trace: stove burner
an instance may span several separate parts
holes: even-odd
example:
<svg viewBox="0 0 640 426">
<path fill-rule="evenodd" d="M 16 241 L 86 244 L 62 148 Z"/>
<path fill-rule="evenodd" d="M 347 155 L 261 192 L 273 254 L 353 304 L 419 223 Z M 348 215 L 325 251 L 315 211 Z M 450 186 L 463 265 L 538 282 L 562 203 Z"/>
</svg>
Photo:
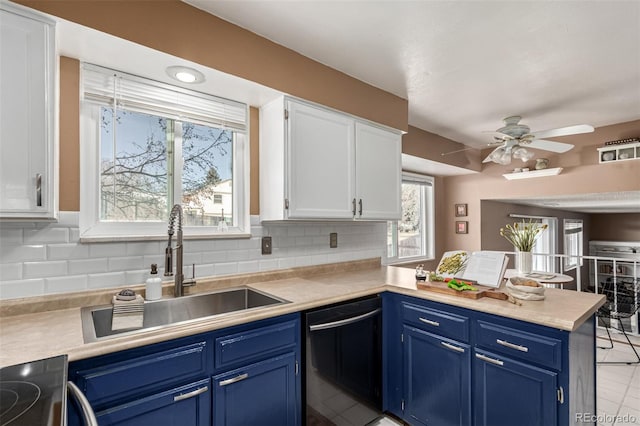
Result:
<svg viewBox="0 0 640 426">
<path fill-rule="evenodd" d="M 20 381 L 0 381 L 0 426 L 8 425 L 15 420 L 27 412 L 30 408 L 34 406 L 40 397 L 41 393 L 41 388 L 32 382 Z"/>
</svg>

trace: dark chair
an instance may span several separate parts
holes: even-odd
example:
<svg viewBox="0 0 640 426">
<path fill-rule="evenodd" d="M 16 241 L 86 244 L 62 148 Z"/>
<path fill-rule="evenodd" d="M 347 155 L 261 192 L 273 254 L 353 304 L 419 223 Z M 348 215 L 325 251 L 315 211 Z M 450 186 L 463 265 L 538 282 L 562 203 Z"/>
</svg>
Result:
<svg viewBox="0 0 640 426">
<path fill-rule="evenodd" d="M 640 301 L 640 280 L 624 279 L 613 280 L 610 276 L 606 281 L 601 284 L 599 292 L 607 297 L 605 303 L 596 313 L 596 316 L 604 326 L 609 339 L 609 346 L 598 346 L 602 349 L 613 349 L 613 341 L 609 329 L 610 327 L 621 331 L 632 349 L 636 357 L 636 361 L 609 361 L 597 362 L 600 364 L 640 364 L 640 357 L 636 349 L 630 340 L 625 329 L 624 323 L 636 313 L 638 312 Z"/>
</svg>

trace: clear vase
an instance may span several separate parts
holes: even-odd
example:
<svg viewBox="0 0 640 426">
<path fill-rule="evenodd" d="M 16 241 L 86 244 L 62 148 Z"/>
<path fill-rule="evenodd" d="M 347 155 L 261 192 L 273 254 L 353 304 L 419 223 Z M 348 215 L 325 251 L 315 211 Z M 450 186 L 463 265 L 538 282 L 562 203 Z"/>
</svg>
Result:
<svg viewBox="0 0 640 426">
<path fill-rule="evenodd" d="M 516 251 L 515 260 L 515 264 L 518 274 L 528 274 L 532 272 L 532 264 L 533 266 L 532 257 L 532 253 L 527 251 Z"/>
</svg>

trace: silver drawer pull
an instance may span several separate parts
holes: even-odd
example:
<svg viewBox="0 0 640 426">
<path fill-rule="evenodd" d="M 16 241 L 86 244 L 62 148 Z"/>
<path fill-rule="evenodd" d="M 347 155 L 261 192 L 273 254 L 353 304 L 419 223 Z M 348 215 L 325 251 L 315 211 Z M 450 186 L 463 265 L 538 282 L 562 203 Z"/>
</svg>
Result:
<svg viewBox="0 0 640 426">
<path fill-rule="evenodd" d="M 430 325 L 438 327 L 441 324 L 438 322 L 430 320 L 420 317 L 419 318 L 420 321 Z"/>
<path fill-rule="evenodd" d="M 208 386 L 204 386 L 193 391 L 187 393 L 174 396 L 174 402 L 176 402 L 188 399 L 196 396 L 206 392 L 208 391 Z"/>
<path fill-rule="evenodd" d="M 221 381 L 218 386 L 224 386 L 229 385 L 246 379 L 250 376 L 246 373 L 245 373 L 235 377 Z"/>
<path fill-rule="evenodd" d="M 464 353 L 465 351 L 465 349 L 448 343 L 446 342 L 441 342 L 441 345 L 447 348 L 460 353 Z"/>
<path fill-rule="evenodd" d="M 515 344 L 499 339 L 495 341 L 500 345 L 513 349 L 523 352 L 528 352 L 528 348 L 525 346 L 523 346 Z"/>
<path fill-rule="evenodd" d="M 42 177 L 40 173 L 36 174 L 36 206 L 38 207 L 42 207 Z"/>
<path fill-rule="evenodd" d="M 485 361 L 496 365 L 503 366 L 503 361 L 497 359 L 491 358 L 487 356 L 480 354 L 476 353 L 475 356 L 480 359 Z"/>
</svg>

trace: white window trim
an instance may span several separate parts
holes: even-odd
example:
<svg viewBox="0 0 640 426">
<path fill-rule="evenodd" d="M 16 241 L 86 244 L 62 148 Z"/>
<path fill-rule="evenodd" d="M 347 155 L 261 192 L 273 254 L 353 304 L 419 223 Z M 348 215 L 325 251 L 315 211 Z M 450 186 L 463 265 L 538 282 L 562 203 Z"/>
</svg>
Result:
<svg viewBox="0 0 640 426">
<path fill-rule="evenodd" d="M 567 256 L 563 258 L 563 269 L 566 271 L 573 270 L 579 267 L 583 266 L 583 246 L 584 242 L 583 225 L 583 220 L 579 219 L 563 219 L 563 237 L 564 251 Z M 580 240 L 578 243 L 578 253 L 568 253 L 567 240 L 567 235 L 574 234 L 578 234 L 578 233 L 582 234 Z M 568 223 L 579 223 L 579 227 L 573 227 L 568 230 L 566 225 Z M 577 258 L 572 256 L 578 256 Z"/>
<path fill-rule="evenodd" d="M 548 226 L 546 232 L 548 236 L 549 250 L 549 254 L 556 254 L 558 249 L 558 217 L 513 214 L 508 215 L 513 218 L 532 220 L 539 220 Z M 545 256 L 543 260 L 538 257 L 534 257 L 534 270 L 538 270 L 551 273 L 556 273 L 558 268 L 556 258 L 551 256 Z M 535 245 L 533 253 L 536 254 L 535 248 L 540 242 L 539 238 Z M 535 267 L 541 264 L 545 264 L 545 268 L 537 268 Z M 547 253 L 539 253 L 543 255 Z M 516 251 L 515 246 L 513 251 Z"/>
<path fill-rule="evenodd" d="M 162 240 L 167 238 L 167 223 L 163 221 L 149 222 L 101 222 L 99 212 L 99 174 L 100 166 L 99 143 L 99 107 L 95 104 L 83 103 L 81 107 L 80 130 L 80 203 L 79 226 L 81 242 L 134 241 Z M 184 239 L 243 238 L 250 238 L 249 195 L 250 171 L 250 128 L 244 133 L 235 133 L 240 136 L 235 144 L 233 174 L 234 189 L 233 208 L 237 222 L 235 226 L 230 226 L 223 232 L 217 227 L 195 227 L 183 226 Z"/>
<path fill-rule="evenodd" d="M 435 179 L 430 176 L 402 171 L 402 183 L 407 182 L 412 182 L 430 185 L 432 193 L 432 204 L 421 206 L 421 210 L 425 212 L 426 219 L 424 222 L 423 245 L 425 248 L 426 255 L 413 256 L 409 257 L 398 257 L 399 251 L 397 245 L 398 241 L 397 236 L 397 231 L 398 221 L 394 221 L 395 225 L 396 235 L 395 241 L 396 247 L 396 256 L 388 256 L 385 242 L 385 252 L 384 265 L 407 263 L 418 261 L 426 261 L 435 259 L 435 199 Z M 429 204 L 424 199 L 423 203 Z"/>
</svg>

